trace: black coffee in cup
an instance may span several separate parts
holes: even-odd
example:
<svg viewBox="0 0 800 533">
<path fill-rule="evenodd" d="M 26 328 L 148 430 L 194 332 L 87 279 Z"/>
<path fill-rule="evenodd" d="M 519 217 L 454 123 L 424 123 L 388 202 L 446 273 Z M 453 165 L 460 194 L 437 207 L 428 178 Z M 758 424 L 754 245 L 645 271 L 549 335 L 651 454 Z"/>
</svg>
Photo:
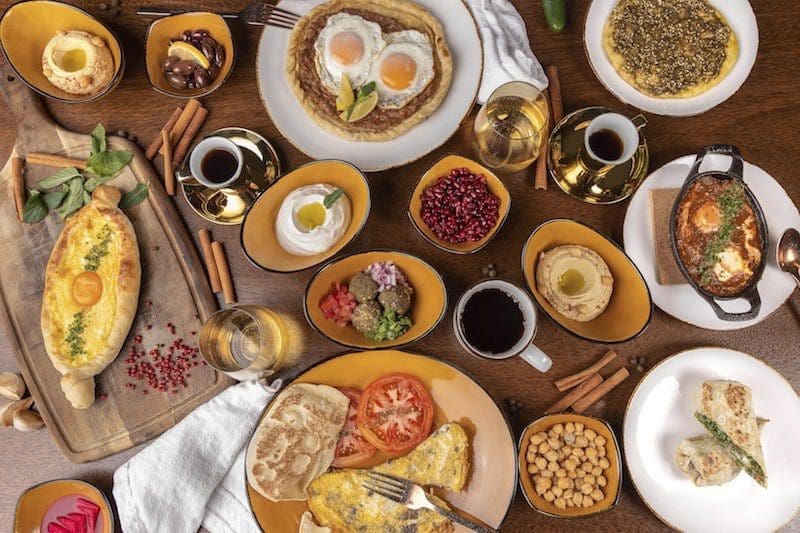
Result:
<svg viewBox="0 0 800 533">
<path fill-rule="evenodd" d="M 472 294 L 466 302 L 460 316 L 461 327 L 465 340 L 478 351 L 489 354 L 503 354 L 515 347 L 523 337 L 525 330 L 525 323 L 523 313 L 517 301 L 505 291 L 497 288 L 484 288 Z"/>
</svg>

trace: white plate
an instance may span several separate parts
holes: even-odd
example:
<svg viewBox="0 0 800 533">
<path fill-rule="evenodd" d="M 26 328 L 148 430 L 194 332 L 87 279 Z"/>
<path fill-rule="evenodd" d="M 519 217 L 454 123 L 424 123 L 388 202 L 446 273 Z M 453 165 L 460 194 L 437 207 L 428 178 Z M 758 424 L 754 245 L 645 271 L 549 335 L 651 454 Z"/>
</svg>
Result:
<svg viewBox="0 0 800 533">
<path fill-rule="evenodd" d="M 601 83 L 620 100 L 645 111 L 661 115 L 678 116 L 689 116 L 704 112 L 720 104 L 732 96 L 746 80 L 755 62 L 759 40 L 758 26 L 750 3 L 746 0 L 709 0 L 709 3 L 722 13 L 735 34 L 739 44 L 739 56 L 733 68 L 722 81 L 704 93 L 691 98 L 675 99 L 654 98 L 641 92 L 626 81 L 618 74 L 606 55 L 602 42 L 602 37 L 607 18 L 618 0 L 594 0 L 588 9 L 584 32 L 584 44 L 590 64 Z"/>
<path fill-rule="evenodd" d="M 359 142 L 344 140 L 322 129 L 301 107 L 287 81 L 285 72 L 289 30 L 265 26 L 259 45 L 256 67 L 260 94 L 273 122 L 280 132 L 301 151 L 316 159 L 342 159 L 352 163 L 364 171 L 376 171 L 400 166 L 418 159 L 440 146 L 456 132 L 462 120 L 470 110 L 477 94 L 482 72 L 482 50 L 481 41 L 471 14 L 462 0 L 416 0 L 419 4 L 428 9 L 444 26 L 446 40 L 452 54 L 454 69 L 451 86 L 441 105 L 433 114 L 402 136 L 386 142 Z M 277 6 L 298 14 L 304 14 L 324 0 L 282 0 Z"/>
<path fill-rule="evenodd" d="M 669 526 L 686 532 L 746 532 L 773 531 L 790 521 L 800 507 L 800 455 L 796 452 L 800 437 L 800 399 L 789 383 L 776 371 L 752 356 L 724 348 L 704 347 L 679 353 L 662 361 L 645 376 L 634 391 L 627 406 L 623 429 L 625 458 L 636 490 L 651 510 Z M 768 488 L 764 489 L 742 471 L 732 482 L 720 486 L 697 487 L 681 473 L 674 459 L 675 449 L 681 440 L 705 433 L 693 415 L 701 382 L 711 379 L 738 380 L 752 389 L 756 415 L 770 419 L 762 431 L 762 444 L 767 470 Z"/>
<path fill-rule="evenodd" d="M 654 304 L 667 313 L 681 320 L 702 328 L 717 330 L 730 330 L 744 328 L 762 321 L 784 303 L 794 290 L 796 286 L 792 278 L 778 267 L 775 255 L 778 240 L 784 231 L 791 227 L 800 228 L 800 213 L 779 183 L 762 169 L 750 163 L 744 162 L 744 180 L 756 197 L 766 217 L 769 236 L 767 265 L 757 287 L 762 301 L 760 313 L 756 318 L 749 321 L 731 322 L 718 319 L 711 307 L 689 284 L 663 285 L 657 282 L 655 244 L 649 197 L 650 189 L 681 187 L 695 159 L 695 155 L 687 155 L 668 163 L 651 174 L 646 178 L 633 196 L 626 212 L 623 231 L 624 250 L 639 268 L 649 287 Z M 701 170 L 728 169 L 730 157 L 718 154 L 711 154 L 705 157 Z M 734 312 L 746 311 L 749 307 L 743 300 L 719 303 L 724 309 Z"/>
</svg>

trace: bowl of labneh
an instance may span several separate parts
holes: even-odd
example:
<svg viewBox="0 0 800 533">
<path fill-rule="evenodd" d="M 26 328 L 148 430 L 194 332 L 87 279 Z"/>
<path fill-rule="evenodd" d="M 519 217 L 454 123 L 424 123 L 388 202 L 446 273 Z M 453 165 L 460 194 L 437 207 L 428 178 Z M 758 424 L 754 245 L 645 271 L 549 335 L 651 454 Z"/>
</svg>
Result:
<svg viewBox="0 0 800 533">
<path fill-rule="evenodd" d="M 0 21 L 0 42 L 4 56 L 14 72 L 28 86 L 43 96 L 67 103 L 78 103 L 97 99 L 113 90 L 121 81 L 125 64 L 125 57 L 119 40 L 107 26 L 81 9 L 64 3 L 46 0 L 28 0 L 14 4 L 5 10 Z"/>
<path fill-rule="evenodd" d="M 606 511 L 616 506 L 621 496 L 622 460 L 618 442 L 610 425 L 605 421 L 586 415 L 565 412 L 543 416 L 526 427 L 519 440 L 518 462 L 520 487 L 531 508 L 549 516 L 569 518 L 585 517 Z"/>
<path fill-rule="evenodd" d="M 336 255 L 361 232 L 367 221 L 371 205 L 369 184 L 363 173 L 353 165 L 339 160 L 321 160 L 306 164 L 284 175 L 254 202 L 245 214 L 240 235 L 242 247 L 248 259 L 259 268 L 275 272 L 295 272 L 316 266 Z"/>
</svg>

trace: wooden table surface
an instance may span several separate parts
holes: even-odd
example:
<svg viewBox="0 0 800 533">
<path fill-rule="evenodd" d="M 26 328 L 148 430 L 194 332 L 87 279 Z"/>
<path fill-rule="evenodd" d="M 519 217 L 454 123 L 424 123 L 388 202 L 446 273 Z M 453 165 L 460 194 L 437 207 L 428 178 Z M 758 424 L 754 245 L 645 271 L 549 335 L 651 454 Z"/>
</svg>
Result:
<svg viewBox="0 0 800 533">
<path fill-rule="evenodd" d="M 670 118 L 647 114 L 646 134 L 651 152 L 651 170 L 681 155 L 692 154 L 704 145 L 721 142 L 737 144 L 747 160 L 765 169 L 781 183 L 795 202 L 800 204 L 800 152 L 796 148 L 800 85 L 796 28 L 800 27 L 800 8 L 794 0 L 753 0 L 761 35 L 757 63 L 745 84 L 729 101 L 698 117 Z M 452 303 L 466 286 L 480 278 L 483 265 L 494 261 L 499 276 L 523 284 L 519 263 L 522 246 L 533 227 L 553 217 L 573 217 L 605 232 L 621 243 L 622 225 L 627 202 L 605 207 L 584 204 L 563 194 L 552 182 L 548 191 L 534 191 L 531 171 L 504 177 L 513 197 L 512 214 L 496 239 L 481 252 L 464 258 L 439 251 L 418 237 L 405 216 L 406 201 L 417 178 L 444 153 L 471 155 L 470 141 L 473 113 L 443 147 L 405 167 L 369 175 L 374 204 L 367 229 L 347 248 L 351 251 L 391 247 L 419 254 L 443 273 Z M 509 415 L 517 432 L 559 397 L 552 381 L 585 367 L 601 355 L 607 347 L 575 338 L 545 317 L 535 342 L 555 360 L 553 370 L 542 376 L 521 360 L 485 361 L 462 353 L 446 320 L 432 334 L 408 350 L 438 357 L 466 369 L 505 407 L 509 398 L 524 402 L 524 408 Z M 79 105 L 46 103 L 54 118 L 70 130 L 88 132 L 99 121 L 110 131 L 129 130 L 145 148 L 179 102 L 151 90 L 144 71 L 143 52 L 147 21 L 134 15 L 139 2 L 122 0 L 122 14 L 116 17 L 99 9 L 99 1 L 77 2 L 111 26 L 123 39 L 127 62 L 124 80 L 114 92 L 96 102 Z M 656 309 L 649 329 L 635 340 L 615 346 L 623 361 L 633 356 L 646 358 L 648 367 L 675 352 L 696 346 L 716 345 L 744 351 L 762 358 L 789 379 L 796 388 L 800 387 L 800 360 L 796 342 L 800 321 L 800 300 L 795 296 L 759 325 L 738 331 L 714 332 L 687 325 Z M 90 464 L 72 465 L 61 456 L 46 430 L 27 434 L 6 430 L 0 432 L 0 530 L 10 531 L 15 500 L 24 488 L 51 478 L 76 477 L 95 483 L 111 494 L 113 471 L 134 453 L 135 449 Z M 615 99 L 594 77 L 584 53 L 581 35 L 588 1 L 569 1 L 569 25 L 559 36 L 548 31 L 537 0 L 513 0 L 526 22 L 533 49 L 544 65 L 558 65 L 567 112 L 589 105 L 607 105 L 631 116 L 638 112 Z M 211 112 L 203 131 L 231 125 L 257 130 L 276 145 L 285 169 L 292 169 L 309 159 L 278 134 L 263 106 L 256 85 L 255 56 L 261 28 L 232 23 L 239 55 L 232 75 L 225 85 L 203 102 Z M 240 302 L 266 305 L 293 314 L 302 322 L 302 294 L 313 270 L 287 275 L 264 273 L 250 264 L 238 247 L 238 227 L 213 227 L 214 236 L 226 244 Z M 667 529 L 639 499 L 629 479 L 625 479 L 621 502 L 615 510 L 573 523 L 543 516 L 530 509 L 519 493 L 502 528 L 507 531 L 542 530 L 652 530 Z M 632 368 L 632 376 L 589 411 L 608 420 L 620 436 L 626 402 L 642 375 Z M 288 370 L 295 370 L 343 349 L 306 329 L 307 354 Z M 15 125 L 0 103 L 0 160 L 5 161 L 15 140 Z M 209 224 L 194 214 L 180 195 L 174 199 L 192 235 Z M 16 369 L 5 332 L 0 337 L 0 371 Z M 206 3 L 231 10 L 243 8 L 246 0 Z M 796 516 L 787 529 L 800 530 L 800 517 Z M 10 251 L 24 243 L 2 243 Z M 188 1 L 172 3 L 178 6 L 200 5 Z"/>
</svg>

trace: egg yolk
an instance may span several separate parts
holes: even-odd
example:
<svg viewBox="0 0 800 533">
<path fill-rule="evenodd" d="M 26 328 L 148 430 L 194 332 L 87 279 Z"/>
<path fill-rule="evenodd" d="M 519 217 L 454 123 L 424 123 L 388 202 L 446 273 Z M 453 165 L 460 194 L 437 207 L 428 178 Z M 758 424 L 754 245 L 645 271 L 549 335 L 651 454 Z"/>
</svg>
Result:
<svg viewBox="0 0 800 533">
<path fill-rule="evenodd" d="M 709 201 L 700 207 L 695 214 L 695 224 L 704 232 L 708 232 L 716 230 L 722 222 L 722 213 L 715 201 Z"/>
<path fill-rule="evenodd" d="M 100 300 L 103 290 L 103 284 L 99 275 L 93 271 L 84 271 L 75 278 L 72 285 L 72 297 L 76 304 L 82 307 L 88 307 L 94 305 Z"/>
<path fill-rule="evenodd" d="M 399 53 L 394 53 L 386 56 L 383 60 L 380 67 L 380 74 L 382 83 L 386 86 L 392 89 L 399 90 L 405 89 L 410 86 L 415 77 L 417 65 L 415 60 L 410 55 Z"/>
<path fill-rule="evenodd" d="M 331 40 L 329 47 L 332 58 L 340 65 L 351 65 L 357 63 L 362 57 L 364 53 L 364 43 L 362 39 L 356 32 L 350 31 L 345 31 L 335 35 Z"/>
</svg>

